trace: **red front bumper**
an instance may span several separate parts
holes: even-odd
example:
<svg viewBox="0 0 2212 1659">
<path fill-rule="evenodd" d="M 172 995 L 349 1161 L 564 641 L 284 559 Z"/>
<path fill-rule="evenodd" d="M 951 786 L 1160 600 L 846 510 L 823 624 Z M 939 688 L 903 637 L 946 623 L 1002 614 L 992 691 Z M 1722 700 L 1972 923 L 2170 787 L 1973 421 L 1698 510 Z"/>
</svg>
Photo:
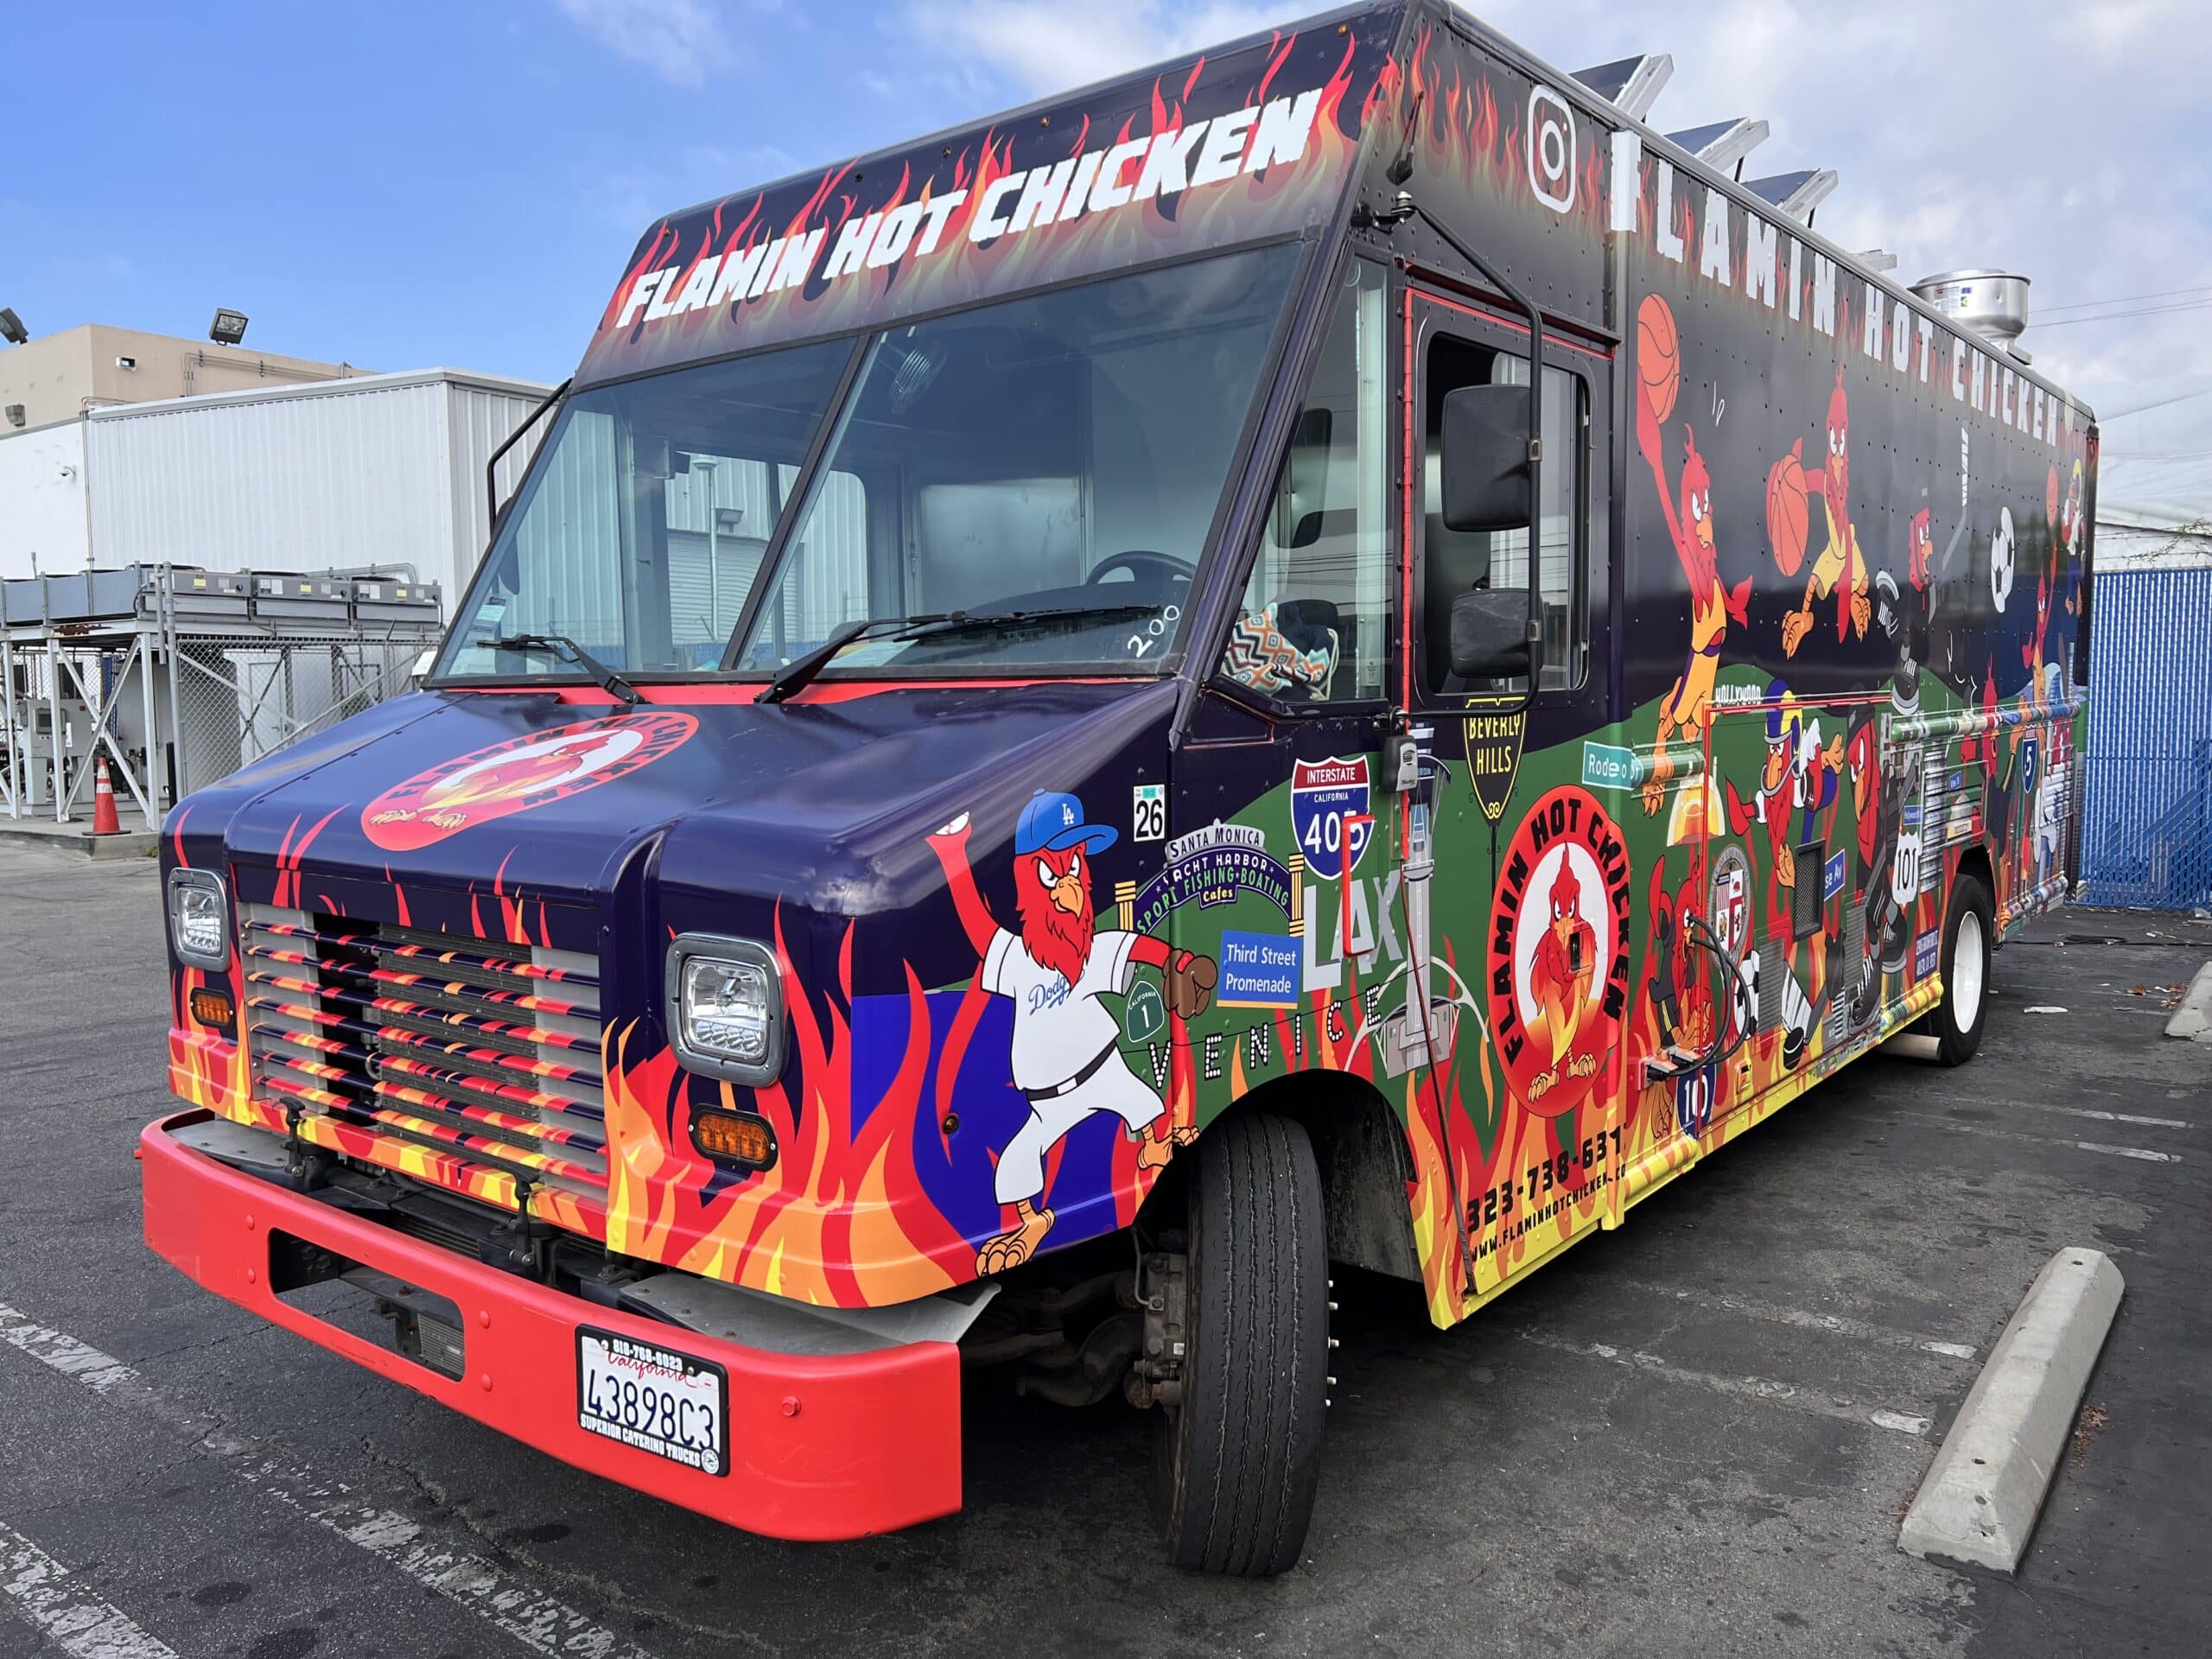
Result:
<svg viewBox="0 0 2212 1659">
<path fill-rule="evenodd" d="M 145 1236 L 150 1248 L 200 1285 L 281 1325 L 573 1465 L 752 1532 L 789 1540 L 838 1540 L 890 1531 L 957 1510 L 960 1503 L 959 1351 L 949 1342 L 920 1342 L 852 1357 L 804 1357 L 743 1347 L 594 1305 L 467 1259 L 235 1170 L 174 1140 L 169 1128 L 209 1116 L 191 1111 L 150 1124 L 142 1134 Z M 728 1471 L 713 1477 L 590 1433 L 577 1425 L 575 1330 L 582 1324 L 719 1363 L 728 1373 Z M 274 1228 L 451 1300 L 466 1324 L 466 1375 L 457 1381 L 342 1330 L 283 1301 L 270 1290 L 269 1231 Z"/>
</svg>

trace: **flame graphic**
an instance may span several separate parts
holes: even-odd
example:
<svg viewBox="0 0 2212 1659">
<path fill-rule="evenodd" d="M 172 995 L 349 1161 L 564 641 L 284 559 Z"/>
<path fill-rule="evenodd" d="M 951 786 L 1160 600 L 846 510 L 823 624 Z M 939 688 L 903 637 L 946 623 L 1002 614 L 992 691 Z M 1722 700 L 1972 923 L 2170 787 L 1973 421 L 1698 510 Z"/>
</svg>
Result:
<svg viewBox="0 0 2212 1659">
<path fill-rule="evenodd" d="M 609 1243 L 612 1248 L 699 1274 L 818 1305 L 861 1306 L 909 1300 L 974 1277 L 974 1245 L 929 1202 L 913 1161 L 912 1137 L 929 1057 L 930 1015 L 919 980 L 907 969 L 908 1039 L 899 1066 L 882 1097 L 858 1109 L 850 1092 L 851 927 L 839 955 L 838 999 L 819 1009 L 803 985 L 787 950 L 779 908 L 773 941 L 791 1012 L 796 1078 L 756 1092 L 752 1103 L 775 1129 L 779 1156 L 772 1166 L 737 1184 L 718 1184 L 716 1169 L 691 1147 L 688 1079 L 671 1049 L 648 1046 L 634 1022 L 608 1032 L 605 1046 L 606 1105 L 610 1157 Z M 722 1103 L 735 1103 L 726 1084 Z"/>
</svg>

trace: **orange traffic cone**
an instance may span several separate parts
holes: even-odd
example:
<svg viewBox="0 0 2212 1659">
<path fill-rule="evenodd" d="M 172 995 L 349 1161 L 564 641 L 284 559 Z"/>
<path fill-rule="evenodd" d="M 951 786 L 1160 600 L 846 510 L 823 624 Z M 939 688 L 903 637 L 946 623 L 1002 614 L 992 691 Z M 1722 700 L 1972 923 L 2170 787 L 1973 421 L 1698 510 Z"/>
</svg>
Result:
<svg viewBox="0 0 2212 1659">
<path fill-rule="evenodd" d="M 92 833 L 96 836 L 111 836 L 122 834 L 106 757 L 103 755 L 96 759 Z"/>
</svg>

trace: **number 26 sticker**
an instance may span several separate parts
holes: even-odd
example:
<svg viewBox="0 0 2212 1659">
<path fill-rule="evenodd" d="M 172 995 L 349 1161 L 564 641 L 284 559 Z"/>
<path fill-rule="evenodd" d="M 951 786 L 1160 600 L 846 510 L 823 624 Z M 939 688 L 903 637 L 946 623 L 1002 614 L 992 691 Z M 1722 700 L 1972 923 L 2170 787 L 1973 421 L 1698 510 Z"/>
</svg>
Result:
<svg viewBox="0 0 2212 1659">
<path fill-rule="evenodd" d="M 1132 839 L 1137 842 L 1156 842 L 1165 839 L 1167 813 L 1164 784 L 1139 784 L 1133 788 Z"/>
</svg>

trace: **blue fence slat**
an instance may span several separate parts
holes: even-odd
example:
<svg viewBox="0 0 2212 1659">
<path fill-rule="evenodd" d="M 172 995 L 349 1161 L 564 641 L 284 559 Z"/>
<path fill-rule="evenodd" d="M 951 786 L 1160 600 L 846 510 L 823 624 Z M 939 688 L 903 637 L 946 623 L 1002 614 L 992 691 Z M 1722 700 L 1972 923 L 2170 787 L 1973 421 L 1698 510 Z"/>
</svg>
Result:
<svg viewBox="0 0 2212 1659">
<path fill-rule="evenodd" d="M 2088 736 L 2084 750 L 2082 860 L 2085 902 L 2168 911 L 2212 907 L 2212 569 L 2099 571 L 2095 577 Z"/>
</svg>

